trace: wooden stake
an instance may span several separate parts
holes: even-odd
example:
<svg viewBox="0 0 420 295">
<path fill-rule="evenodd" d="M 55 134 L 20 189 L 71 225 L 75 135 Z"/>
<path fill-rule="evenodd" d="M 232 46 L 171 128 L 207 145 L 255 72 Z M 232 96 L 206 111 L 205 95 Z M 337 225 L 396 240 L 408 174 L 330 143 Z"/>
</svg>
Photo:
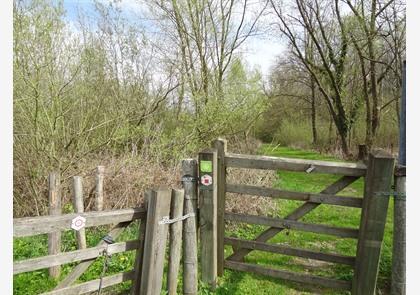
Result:
<svg viewBox="0 0 420 295">
<path fill-rule="evenodd" d="M 167 281 L 168 295 L 177 295 L 177 290 L 178 276 L 180 265 L 182 245 L 182 227 L 183 223 L 181 220 L 170 225 L 170 244 L 169 263 Z M 171 219 L 178 218 L 183 216 L 184 192 L 183 190 L 172 190 L 171 212 L 170 217 Z"/>
<path fill-rule="evenodd" d="M 184 215 L 192 213 L 196 215 L 194 218 L 187 218 L 183 224 L 183 235 L 184 239 L 183 250 L 183 294 L 188 295 L 196 295 L 198 291 L 198 274 L 197 241 L 197 165 L 197 161 L 194 159 L 186 159 L 182 161 L 183 186 L 184 190 Z"/>
<path fill-rule="evenodd" d="M 200 183 L 199 187 L 200 205 L 200 236 L 201 258 L 201 276 L 204 283 L 209 284 L 211 288 L 215 289 L 216 285 L 217 271 L 217 183 L 217 161 L 217 153 L 214 151 L 199 152 L 199 169 Z"/>
<path fill-rule="evenodd" d="M 76 213 L 83 213 L 84 211 L 83 196 L 83 192 L 82 177 L 78 176 L 74 176 L 73 179 L 73 201 L 74 209 Z M 78 231 L 76 231 L 76 236 L 78 247 L 78 249 L 84 249 L 87 247 L 86 240 L 85 229 L 83 228 Z"/>
<path fill-rule="evenodd" d="M 59 173 L 55 172 L 49 175 L 49 215 L 61 215 L 61 205 L 60 182 L 60 178 Z M 61 252 L 61 233 L 61 231 L 53 232 L 48 234 L 48 254 L 51 255 L 57 254 Z M 49 267 L 49 274 L 51 278 L 57 279 L 60 275 L 61 267 L 59 266 Z"/>
<path fill-rule="evenodd" d="M 371 295 L 375 294 L 380 255 L 383 238 L 390 193 L 390 189 L 393 175 L 394 165 L 394 159 L 390 156 L 382 152 L 378 152 L 369 155 L 367 174 L 365 180 L 365 187 L 358 244 L 357 247 L 356 264 L 352 286 L 352 295 Z"/>
<path fill-rule="evenodd" d="M 97 166 L 96 173 L 96 195 L 95 193 L 96 198 L 95 202 L 97 211 L 102 211 L 104 206 L 103 205 L 104 200 L 103 187 L 104 177 L 105 167 L 103 166 Z"/>
</svg>

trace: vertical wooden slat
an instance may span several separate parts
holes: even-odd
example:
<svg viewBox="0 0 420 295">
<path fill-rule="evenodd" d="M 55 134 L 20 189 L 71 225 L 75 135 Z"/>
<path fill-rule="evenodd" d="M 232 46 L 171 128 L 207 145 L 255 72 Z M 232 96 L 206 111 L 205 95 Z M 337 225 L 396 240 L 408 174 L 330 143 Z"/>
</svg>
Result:
<svg viewBox="0 0 420 295">
<path fill-rule="evenodd" d="M 391 183 L 393 174 L 394 159 L 390 156 L 382 152 L 378 151 L 369 155 L 368 168 L 365 180 L 365 187 L 362 212 L 358 244 L 357 248 L 356 263 L 352 286 L 352 295 L 373 295 L 375 292 L 380 255 L 383 238 L 390 192 Z"/>
<path fill-rule="evenodd" d="M 74 209 L 76 213 L 83 213 L 84 211 L 83 194 L 83 190 L 82 177 L 78 176 L 74 176 L 73 179 L 73 201 Z M 76 238 L 78 246 L 78 249 L 84 249 L 87 247 L 86 240 L 85 229 L 83 228 L 78 231 L 76 231 Z"/>
<path fill-rule="evenodd" d="M 395 179 L 396 193 L 397 193 L 394 199 L 394 220 L 393 243 L 392 279 L 391 286 L 391 295 L 406 295 L 406 195 L 406 176 L 397 176 Z"/>
<path fill-rule="evenodd" d="M 170 206 L 171 202 L 171 191 L 168 189 L 160 189 L 156 191 L 152 190 L 147 192 L 148 196 L 148 204 L 146 229 L 142 267 L 140 290 L 140 295 L 149 295 L 160 294 L 162 287 L 163 272 L 166 242 L 168 230 L 168 224 L 159 224 L 159 222 L 163 220 L 164 217 L 169 217 Z"/>
<path fill-rule="evenodd" d="M 168 295 L 177 295 L 177 290 L 178 276 L 180 265 L 182 245 L 182 228 L 183 222 L 179 221 L 172 224 L 170 224 L 169 263 L 167 281 Z M 171 210 L 170 217 L 172 219 L 184 216 L 183 215 L 184 191 L 182 190 L 172 190 Z"/>
<path fill-rule="evenodd" d="M 196 295 L 198 291 L 198 269 L 197 246 L 197 198 L 198 200 L 197 192 L 197 161 L 194 159 L 186 159 L 182 161 L 182 180 L 184 191 L 184 215 L 192 213 L 196 216 L 195 217 L 186 219 L 183 224 L 183 235 L 184 239 L 183 248 L 183 294 L 188 295 Z"/>
<path fill-rule="evenodd" d="M 48 180 L 49 188 L 49 215 L 61 215 L 61 205 L 60 182 L 60 178 L 59 173 L 55 172 L 49 175 L 49 182 Z M 48 254 L 51 255 L 61 252 L 61 232 L 58 231 L 48 234 Z M 57 279 L 60 275 L 61 267 L 59 266 L 49 267 L 49 273 L 50 277 Z"/>
<path fill-rule="evenodd" d="M 145 239 L 146 225 L 146 221 L 147 217 L 139 220 L 140 225 L 139 226 L 139 239 L 140 243 L 139 247 L 136 252 L 136 256 L 134 268 L 134 277 L 132 285 L 131 294 L 135 295 L 139 294 L 140 290 L 141 282 L 142 267 L 144 256 L 144 247 Z M 146 205 L 147 207 L 147 203 L 146 201 Z"/>
<path fill-rule="evenodd" d="M 201 273 L 202 281 L 207 284 L 212 288 L 216 288 L 217 268 L 217 173 L 213 173 L 217 170 L 217 153 L 214 151 L 207 151 L 199 153 L 199 169 L 200 183 L 199 187 L 200 209 L 200 236 L 201 258 Z"/>
<path fill-rule="evenodd" d="M 226 185 L 226 177 L 225 154 L 227 151 L 227 141 L 223 139 L 218 139 L 214 142 L 214 146 L 217 151 L 217 170 L 214 172 L 217 173 L 217 223 L 217 275 L 222 277 L 224 266 L 224 242 L 225 224 L 224 217 L 225 207 Z"/>
<path fill-rule="evenodd" d="M 104 181 L 104 177 L 105 167 L 103 166 L 97 166 L 96 170 L 96 174 L 95 199 L 95 207 L 97 211 L 102 211 L 104 207 L 103 203 L 104 201 L 103 185 Z"/>
</svg>

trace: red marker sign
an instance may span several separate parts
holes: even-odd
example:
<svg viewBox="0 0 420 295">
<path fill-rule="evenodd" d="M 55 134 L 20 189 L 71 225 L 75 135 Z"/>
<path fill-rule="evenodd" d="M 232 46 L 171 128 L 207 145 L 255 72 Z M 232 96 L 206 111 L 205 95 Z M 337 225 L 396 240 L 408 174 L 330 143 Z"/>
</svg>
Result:
<svg viewBox="0 0 420 295">
<path fill-rule="evenodd" d="M 212 185 L 212 176 L 211 176 L 207 174 L 206 174 L 202 176 L 201 179 L 201 184 L 206 185 L 204 186 L 208 186 Z"/>
</svg>

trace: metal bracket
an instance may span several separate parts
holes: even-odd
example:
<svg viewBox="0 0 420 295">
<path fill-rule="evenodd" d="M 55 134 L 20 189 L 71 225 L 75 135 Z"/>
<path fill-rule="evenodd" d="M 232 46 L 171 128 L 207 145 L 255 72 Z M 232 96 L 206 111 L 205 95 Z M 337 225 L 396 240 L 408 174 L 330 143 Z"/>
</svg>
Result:
<svg viewBox="0 0 420 295">
<path fill-rule="evenodd" d="M 182 221 L 190 217 L 194 217 L 196 215 L 193 213 L 187 213 L 189 214 L 172 219 L 169 218 L 169 216 L 164 216 L 162 220 L 158 222 L 159 225 L 170 224 L 180 221 Z"/>
<path fill-rule="evenodd" d="M 310 166 L 306 171 L 306 173 L 310 173 L 314 170 L 315 170 L 316 167 L 315 166 L 311 164 Z"/>
</svg>

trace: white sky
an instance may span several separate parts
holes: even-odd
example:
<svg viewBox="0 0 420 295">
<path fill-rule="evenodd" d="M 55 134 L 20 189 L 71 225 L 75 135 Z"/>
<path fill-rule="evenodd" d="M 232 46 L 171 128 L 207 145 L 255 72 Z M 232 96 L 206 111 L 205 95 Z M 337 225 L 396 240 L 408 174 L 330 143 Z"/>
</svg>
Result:
<svg viewBox="0 0 420 295">
<path fill-rule="evenodd" d="M 250 36 L 240 49 L 241 52 L 246 62 L 252 69 L 256 68 L 260 70 L 264 77 L 268 76 L 271 66 L 273 66 L 277 56 L 281 54 L 284 49 L 284 45 L 278 40 L 270 39 L 265 36 Z M 79 6 L 88 13 L 93 13 L 93 1 L 89 0 L 64 0 L 64 4 L 67 14 L 67 19 L 71 22 L 77 18 L 77 10 Z M 139 15 L 144 15 L 146 9 L 144 0 L 120 0 L 120 5 L 129 20 L 131 18 L 137 20 Z M 108 0 L 98 0 L 104 4 L 111 2 Z M 146 30 L 149 25 L 145 21 L 141 24 L 146 26 Z"/>
</svg>

